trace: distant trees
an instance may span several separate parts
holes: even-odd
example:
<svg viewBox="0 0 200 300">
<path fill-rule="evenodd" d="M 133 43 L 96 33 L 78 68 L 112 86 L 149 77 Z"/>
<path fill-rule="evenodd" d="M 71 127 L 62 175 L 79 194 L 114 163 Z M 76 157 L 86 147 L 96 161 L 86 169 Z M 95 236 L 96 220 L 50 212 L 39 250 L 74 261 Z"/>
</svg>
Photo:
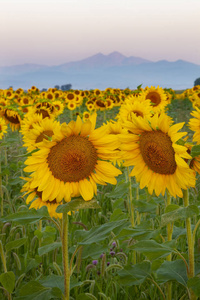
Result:
<svg viewBox="0 0 200 300">
<path fill-rule="evenodd" d="M 200 77 L 198 78 L 194 81 L 194 86 L 199 85 L 200 85 Z"/>
<path fill-rule="evenodd" d="M 66 85 L 61 85 L 61 90 L 64 91 L 69 90 L 73 87 L 72 86 L 71 84 L 64 84 Z"/>
<path fill-rule="evenodd" d="M 56 85 L 53 87 L 57 89 L 60 90 L 61 89 L 63 91 L 69 90 L 73 87 L 72 86 L 71 84 L 67 84 L 63 85 L 60 85 L 62 86 Z"/>
</svg>

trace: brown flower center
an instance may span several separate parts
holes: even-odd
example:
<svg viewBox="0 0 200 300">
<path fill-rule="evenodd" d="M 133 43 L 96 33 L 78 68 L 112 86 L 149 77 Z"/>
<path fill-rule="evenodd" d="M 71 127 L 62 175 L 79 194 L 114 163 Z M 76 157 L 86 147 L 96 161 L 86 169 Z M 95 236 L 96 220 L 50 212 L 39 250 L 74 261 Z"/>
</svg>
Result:
<svg viewBox="0 0 200 300">
<path fill-rule="evenodd" d="M 53 176 L 58 179 L 65 182 L 77 182 L 88 177 L 94 170 L 98 158 L 96 150 L 92 143 L 85 137 L 72 135 L 74 136 L 67 137 L 62 140 L 54 146 L 51 149 L 47 159 L 48 164 Z"/>
<path fill-rule="evenodd" d="M 50 115 L 47 110 L 43 109 L 37 109 L 36 112 L 38 114 L 42 114 L 42 117 L 43 119 L 47 117 L 50 118 Z"/>
<path fill-rule="evenodd" d="M 160 97 L 159 93 L 155 92 L 154 90 L 153 92 L 149 92 L 146 97 L 146 99 L 150 99 L 151 103 L 152 101 L 153 106 L 155 106 L 159 105 L 161 101 L 161 97 Z"/>
<path fill-rule="evenodd" d="M 53 131 L 49 130 L 45 130 L 47 131 L 43 131 L 37 138 L 35 142 L 38 143 L 42 141 L 44 140 L 42 139 L 46 139 L 47 141 L 48 137 L 52 137 L 53 133 Z"/>
<path fill-rule="evenodd" d="M 15 124 L 20 124 L 20 121 L 17 115 L 15 114 L 12 115 L 14 116 L 8 116 L 7 111 L 8 110 L 5 110 L 4 115 L 5 117 L 10 123 Z"/>
<path fill-rule="evenodd" d="M 69 100 L 73 100 L 75 98 L 74 94 L 70 93 L 67 95 L 67 99 Z"/>
<path fill-rule="evenodd" d="M 172 142 L 169 136 L 161 131 L 152 131 L 150 132 L 146 131 L 141 134 L 140 139 L 140 148 L 142 156 L 145 162 L 150 169 L 155 172 L 161 174 L 174 174 L 174 173 L 176 169 L 175 152 L 172 146 Z"/>
</svg>

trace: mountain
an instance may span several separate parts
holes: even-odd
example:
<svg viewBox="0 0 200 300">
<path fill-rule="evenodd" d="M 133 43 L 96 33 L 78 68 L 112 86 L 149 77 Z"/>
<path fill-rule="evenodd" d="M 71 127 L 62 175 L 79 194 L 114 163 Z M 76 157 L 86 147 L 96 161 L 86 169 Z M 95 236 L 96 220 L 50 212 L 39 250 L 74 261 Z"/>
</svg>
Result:
<svg viewBox="0 0 200 300">
<path fill-rule="evenodd" d="M 162 60 L 154 62 L 138 57 L 131 56 L 127 57 L 116 51 L 106 55 L 99 53 L 79 61 L 74 61 L 55 66 L 50 66 L 34 64 L 25 64 L 16 66 L 4 67 L 0 67 L 0 89 L 5 89 L 12 85 L 14 89 L 20 88 L 27 89 L 34 85 L 40 89 L 52 87 L 59 85 L 70 83 L 73 89 L 91 89 L 98 88 L 103 90 L 108 87 L 119 88 L 123 89 L 127 87 L 134 89 L 142 83 L 142 87 L 149 86 L 160 86 L 164 88 L 182 89 L 191 88 L 196 78 L 200 77 L 200 66 L 192 63 L 181 60 L 170 62 L 166 60 Z"/>
</svg>

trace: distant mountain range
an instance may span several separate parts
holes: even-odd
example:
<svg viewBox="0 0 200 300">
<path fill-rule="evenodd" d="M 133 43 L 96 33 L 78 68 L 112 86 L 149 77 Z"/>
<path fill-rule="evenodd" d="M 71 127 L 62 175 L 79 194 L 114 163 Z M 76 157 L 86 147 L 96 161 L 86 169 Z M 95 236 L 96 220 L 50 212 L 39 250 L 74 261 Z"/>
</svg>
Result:
<svg viewBox="0 0 200 300">
<path fill-rule="evenodd" d="M 50 66 L 34 64 L 27 64 L 4 67 L 0 67 L 0 89 L 5 89 L 12 85 L 14 89 L 20 88 L 27 89 L 34 85 L 40 89 L 45 88 L 54 87 L 55 85 L 72 84 L 72 88 L 85 90 L 98 88 L 102 90 L 108 87 L 119 88 L 123 89 L 128 87 L 134 89 L 142 83 L 142 87 L 149 86 L 158 86 L 165 88 L 182 89 L 191 88 L 196 78 L 200 77 L 200 65 L 194 64 L 186 61 L 180 60 L 173 62 L 162 60 L 154 62 L 138 57 L 131 56 L 127 57 L 116 51 L 106 55 L 99 53 L 82 60 L 70 62 L 55 66 Z"/>
</svg>

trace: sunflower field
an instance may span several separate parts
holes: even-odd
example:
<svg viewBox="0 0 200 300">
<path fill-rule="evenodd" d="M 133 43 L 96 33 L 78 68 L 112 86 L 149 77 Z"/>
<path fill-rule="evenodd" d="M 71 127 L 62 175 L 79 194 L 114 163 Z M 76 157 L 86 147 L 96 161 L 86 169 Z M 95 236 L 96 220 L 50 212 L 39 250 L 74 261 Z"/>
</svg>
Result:
<svg viewBox="0 0 200 300">
<path fill-rule="evenodd" d="M 0 300 L 47 300 L 51 299 L 74 300 L 133 300 L 195 300 L 200 299 L 200 118 L 200 85 L 184 91 L 176 91 L 159 87 L 139 87 L 135 90 L 124 90 L 108 88 L 104 90 L 76 90 L 62 91 L 52 87 L 43 92 L 33 85 L 29 90 L 17 89 L 0 90 L 0 288 Z"/>
</svg>

